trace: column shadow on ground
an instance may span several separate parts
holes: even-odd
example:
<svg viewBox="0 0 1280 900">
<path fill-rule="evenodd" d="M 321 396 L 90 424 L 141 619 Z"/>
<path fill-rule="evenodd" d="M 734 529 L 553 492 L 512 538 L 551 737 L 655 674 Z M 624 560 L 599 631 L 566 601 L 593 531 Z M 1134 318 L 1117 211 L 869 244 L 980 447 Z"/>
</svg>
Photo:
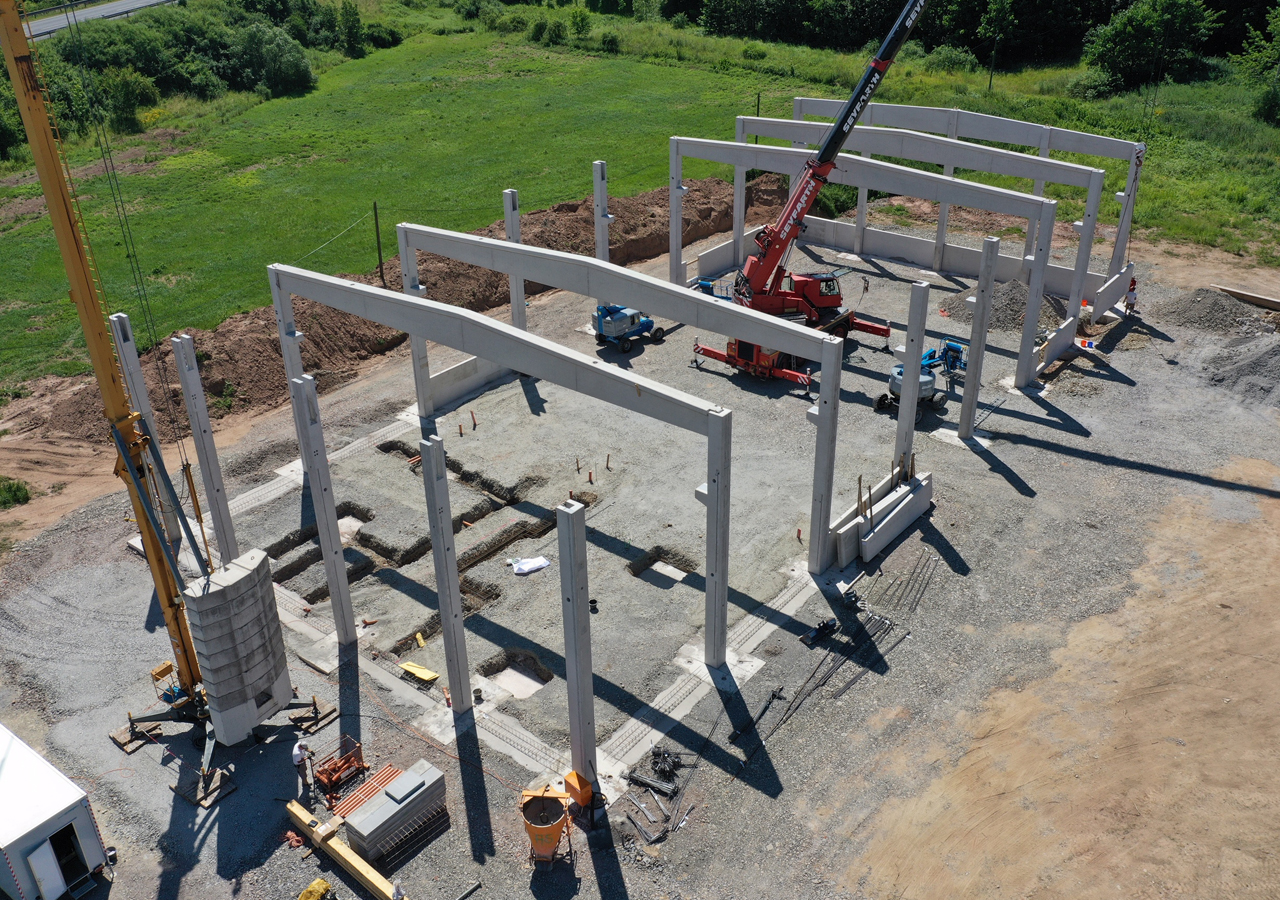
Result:
<svg viewBox="0 0 1280 900">
<path fill-rule="evenodd" d="M 490 810 L 488 791 L 473 709 L 461 714 L 455 714 L 455 730 L 464 805 L 466 809 L 467 829 L 472 860 L 481 865 L 496 853 Z"/>
</svg>

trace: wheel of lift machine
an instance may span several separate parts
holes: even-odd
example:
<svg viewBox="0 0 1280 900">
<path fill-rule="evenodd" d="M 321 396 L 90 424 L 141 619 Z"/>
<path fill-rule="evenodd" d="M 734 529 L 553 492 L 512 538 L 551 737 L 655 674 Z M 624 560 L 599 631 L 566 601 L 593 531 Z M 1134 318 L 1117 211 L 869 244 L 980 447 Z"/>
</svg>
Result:
<svg viewBox="0 0 1280 900">
<path fill-rule="evenodd" d="M 947 393 L 940 391 L 935 393 L 931 399 L 932 406 L 937 410 L 942 410 L 947 401 Z"/>
<path fill-rule="evenodd" d="M 628 337 L 624 337 L 619 340 L 618 345 L 621 352 L 626 353 L 630 351 L 632 347 L 632 340 Z"/>
<path fill-rule="evenodd" d="M 915 414 L 914 422 L 918 425 L 922 421 L 924 414 L 924 408 L 923 404 L 917 404 Z"/>
<path fill-rule="evenodd" d="M 665 335 L 665 330 L 660 326 L 654 328 L 650 336 L 650 340 L 655 343 L 661 342 Z"/>
<path fill-rule="evenodd" d="M 878 411 L 883 410 L 890 405 L 890 399 L 888 394 L 885 393 L 876 398 L 874 405 L 874 409 Z"/>
<path fill-rule="evenodd" d="M 607 339 L 604 335 L 600 333 L 596 333 L 595 339 L 597 344 L 602 345 L 607 344 Z"/>
</svg>

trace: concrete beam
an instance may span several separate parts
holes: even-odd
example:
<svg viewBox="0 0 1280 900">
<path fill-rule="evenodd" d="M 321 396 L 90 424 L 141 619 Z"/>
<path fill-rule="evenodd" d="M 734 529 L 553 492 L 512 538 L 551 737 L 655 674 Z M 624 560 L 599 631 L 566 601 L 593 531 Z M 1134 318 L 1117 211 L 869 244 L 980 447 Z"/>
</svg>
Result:
<svg viewBox="0 0 1280 900">
<path fill-rule="evenodd" d="M 1113 278 L 1126 264 L 1124 259 L 1128 244 L 1136 202 L 1136 197 L 1139 184 L 1142 166 L 1147 148 L 1145 144 L 1135 144 L 1133 148 L 1124 192 L 1117 195 L 1117 200 L 1121 201 L 1122 206 L 1117 235 L 1108 272 Z"/>
<path fill-rule="evenodd" d="M 564 649 L 569 715 L 569 727 L 572 768 L 598 786 L 594 708 L 592 651 L 585 530 L 585 507 L 577 501 L 567 501 L 556 508 L 564 638 Z"/>
<path fill-rule="evenodd" d="M 607 164 L 602 160 L 598 160 L 593 163 L 594 218 L 595 228 L 596 258 L 607 263 L 609 259 L 609 223 L 615 218 L 608 211 Z"/>
<path fill-rule="evenodd" d="M 303 464 L 307 475 L 330 596 L 330 605 L 340 646 L 356 644 L 358 638 L 355 623 L 333 489 L 321 422 L 315 382 L 310 375 L 290 380 L 290 393 Z"/>
<path fill-rule="evenodd" d="M 861 123 L 850 130 L 843 151 L 914 160 L 955 168 L 1003 174 L 1035 180 L 1087 188 L 1094 168 L 1068 162 L 1032 156 L 1023 153 L 970 143 L 953 136 L 958 130 L 960 110 L 946 110 L 949 119 L 943 137 L 915 131 L 869 127 Z M 767 118 L 739 117 L 745 135 L 804 142 L 817 145 L 831 128 L 826 123 Z"/>
<path fill-rule="evenodd" d="M 1087 203 L 1084 218 L 1073 225 L 1079 235 L 1079 240 L 1068 306 L 1068 317 L 1079 318 L 1089 269 L 1089 264 L 1098 218 L 1098 214 L 1105 174 L 1102 170 L 1095 170 L 1091 178 Z"/>
<path fill-rule="evenodd" d="M 808 359 L 819 358 L 825 335 L 814 330 L 640 273 L 584 256 L 541 248 L 509 244 L 484 237 L 417 225 L 402 224 L 398 227 L 410 247 L 501 272 L 521 271 L 531 280 L 591 297 L 603 303 L 617 303 L 680 322 L 697 329 L 748 341 Z"/>
<path fill-rule="evenodd" d="M 682 159 L 673 143 L 669 149 L 669 282 L 681 286 L 687 285 L 687 275 L 682 256 L 682 227 L 683 215 L 682 206 L 684 193 L 688 190 L 682 183 Z"/>
<path fill-rule="evenodd" d="M 891 468 L 901 466 L 905 470 L 910 464 L 915 428 L 915 415 L 919 399 L 921 362 L 930 291 L 929 283 L 916 281 L 912 286 L 906 336 L 903 351 L 896 353 L 903 365 L 902 385 L 897 420 L 897 432 Z"/>
<path fill-rule="evenodd" d="M 959 138 L 988 141 L 1040 148 L 1045 125 L 961 110 L 957 110 L 957 134 Z M 942 134 L 947 133 L 952 109 L 946 108 L 922 107 L 872 102 L 859 120 L 862 126 L 881 126 Z M 1051 126 L 1049 137 L 1049 150 L 1128 160 L 1134 142 Z M 798 120 L 808 115 L 833 118 L 839 114 L 845 101 L 806 97 L 793 100 L 793 113 Z"/>
<path fill-rule="evenodd" d="M 170 339 L 187 410 L 206 497 L 206 504 L 211 518 L 221 564 L 225 565 L 240 556 L 215 444 L 212 435 L 205 394 L 200 376 L 192 338 L 186 334 Z"/>
<path fill-rule="evenodd" d="M 1039 215 L 1042 200 L 1031 195 L 947 177 L 881 161 L 839 154 L 828 180 L 832 182 L 992 211 L 1025 218 Z M 672 137 L 671 142 L 673 156 L 688 157 L 782 173 L 791 173 L 799 160 L 802 164 L 811 154 L 809 150 L 680 137 Z"/>
<path fill-rule="evenodd" d="M 995 280 L 995 269 L 999 253 L 1000 239 L 988 236 L 983 243 L 977 294 L 974 300 L 969 352 L 962 403 L 957 432 L 961 440 L 972 437 L 977 404 L 979 396 Z"/>
<path fill-rule="evenodd" d="M 425 492 L 427 502 L 440 617 L 448 678 L 455 717 L 473 708 L 473 701 L 465 639 L 464 616 L 454 538 L 443 442 L 439 436 L 434 436 L 419 443 Z"/>
<path fill-rule="evenodd" d="M 268 268 L 273 287 L 287 295 L 292 293 L 407 333 L 428 334 L 438 343 L 500 363 L 521 372 L 702 435 L 707 435 L 709 414 L 720 407 L 651 380 L 610 365 L 472 311 L 276 263 Z"/>
</svg>

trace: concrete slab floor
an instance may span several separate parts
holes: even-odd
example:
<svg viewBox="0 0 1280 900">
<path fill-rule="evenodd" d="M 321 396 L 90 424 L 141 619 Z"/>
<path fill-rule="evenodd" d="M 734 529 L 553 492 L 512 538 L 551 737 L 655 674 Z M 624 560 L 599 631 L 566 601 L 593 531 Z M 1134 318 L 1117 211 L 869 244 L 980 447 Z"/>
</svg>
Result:
<svg viewBox="0 0 1280 900">
<path fill-rule="evenodd" d="M 1146 528 L 1171 494 L 1193 492 L 1239 515 L 1240 487 L 1210 474 L 1235 455 L 1277 460 L 1275 419 L 1197 380 L 1193 363 L 1217 348 L 1211 339 L 1151 323 L 1153 339 L 1183 359 L 1177 368 L 1153 352 L 1116 352 L 1082 392 L 1061 384 L 1034 394 L 1005 394 L 994 386 L 1013 369 L 1014 334 L 993 332 L 984 404 L 1000 403 L 979 422 L 991 446 L 917 440 L 918 463 L 937 477 L 936 511 L 890 549 L 881 568 L 904 587 L 872 603 L 914 636 L 843 699 L 830 699 L 845 670 L 742 768 L 754 744 L 726 740 L 779 684 L 790 698 L 827 652 L 807 649 L 795 638 L 827 615 L 855 627 L 847 604 L 812 593 L 748 653 L 763 664 L 737 695 L 708 688 L 672 729 L 670 743 L 706 754 L 689 794 L 698 807 L 686 828 L 646 853 L 634 845 L 620 804 L 573 868 L 536 874 L 524 866 L 527 843 L 514 810 L 517 789 L 537 776 L 467 733 L 445 748 L 402 727 L 423 714 L 418 691 L 369 679 L 344 702 L 345 728 L 358 730 L 375 765 L 426 758 L 446 772 L 452 828 L 392 871 L 414 897 L 453 897 L 478 878 L 494 896 L 668 897 L 863 896 L 855 880 L 836 884 L 868 835 L 859 830 L 889 798 L 917 791 L 934 770 L 893 753 L 926 732 L 956 758 L 969 747 L 962 721 L 998 686 L 1018 686 L 1046 672 L 1071 623 L 1114 608 L 1125 598 Z M 103 735 L 154 700 L 145 670 L 169 653 L 163 625 L 145 593 L 145 566 L 123 550 L 126 506 L 118 495 L 85 508 L 17 551 L 0 573 L 0 693 L 6 720 L 87 784 L 105 834 L 122 852 L 112 897 L 294 897 L 320 873 L 361 894 L 320 855 L 305 859 L 278 842 L 287 825 L 279 798 L 292 795 L 291 732 L 281 717 L 261 729 L 262 744 L 226 752 L 241 789 L 210 811 L 197 811 L 171 795 L 175 760 L 155 745 L 124 758 Z M 627 727 L 630 713 L 690 679 L 701 619 L 701 509 L 691 497 L 704 461 L 702 443 L 539 383 L 514 381 L 442 417 L 441 432 L 455 465 L 501 486 L 524 482 L 532 519 L 574 490 L 596 493 L 588 512 L 590 578 L 601 611 L 593 620 L 601 741 Z M 735 410 L 730 627 L 740 636 L 757 623 L 749 611 L 784 592 L 805 549 L 813 443 L 803 393 L 736 374 L 714 363 L 691 369 L 692 331 L 675 327 L 662 345 L 642 342 L 626 357 L 575 330 L 589 319 L 590 302 L 563 294 L 536 299 L 528 311 L 532 330 Z M 554 750 L 567 751 L 556 568 L 518 579 L 502 563 L 507 556 L 555 556 L 555 531 L 516 542 L 466 573 L 502 593 L 469 616 L 467 640 L 473 671 L 513 648 L 529 651 L 554 677 L 527 699 L 504 698 L 496 707 Z M 835 511 L 853 504 L 858 474 L 876 480 L 888 471 L 894 421 L 871 410 L 891 358 L 861 346 L 846 356 Z M 365 635 L 374 647 L 398 641 L 435 609 L 430 553 L 402 566 L 385 557 L 352 587 L 358 616 L 379 620 Z M 407 363 L 399 362 L 321 399 L 331 450 L 389 424 L 412 399 Z M 422 493 L 404 458 L 372 449 L 333 464 L 375 516 L 411 521 Z M 265 483 L 297 453 L 287 410 L 224 459 L 231 495 Z M 905 297 L 919 270 L 878 262 L 856 263 L 844 291 L 856 297 L 864 271 L 874 284 L 859 313 L 903 324 Z M 242 546 L 260 545 L 305 528 L 305 502 L 300 492 L 237 517 Z M 338 702 L 337 686 L 295 659 L 290 665 L 300 694 Z M 655 564 L 637 577 L 626 566 L 658 547 L 695 570 L 681 581 Z M 198 764 L 195 747 L 180 729 L 167 729 L 162 744 L 186 765 Z M 938 316 L 934 293 L 928 333 L 968 335 L 966 327 Z M 908 594 L 906 579 L 925 562 L 933 566 L 924 597 Z M 443 672 L 437 640 L 408 656 Z M 959 396 L 939 418 L 927 412 L 923 430 L 955 420 Z M 475 485 L 451 481 L 454 510 Z M 817 253 L 814 267 L 849 264 Z M 295 654 L 306 636 L 285 631 Z M 70 614 L 92 629 L 67 629 Z"/>
</svg>

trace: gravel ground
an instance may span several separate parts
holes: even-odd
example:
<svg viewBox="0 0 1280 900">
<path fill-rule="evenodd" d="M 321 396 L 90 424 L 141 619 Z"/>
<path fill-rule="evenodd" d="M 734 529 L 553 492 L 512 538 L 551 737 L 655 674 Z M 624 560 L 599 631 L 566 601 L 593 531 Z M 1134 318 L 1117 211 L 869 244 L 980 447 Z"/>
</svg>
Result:
<svg viewBox="0 0 1280 900">
<path fill-rule="evenodd" d="M 1161 304 L 1180 293 L 1142 279 L 1141 317 L 1124 321 L 1099 340 L 1101 351 L 1070 365 L 1042 391 L 1010 394 L 998 383 L 1013 372 L 1017 334 L 992 332 L 979 422 L 991 445 L 972 449 L 927 434 L 958 416 L 958 395 L 942 414 L 927 413 L 916 442 L 919 467 L 935 472 L 935 509 L 873 566 L 870 605 L 912 636 L 839 700 L 831 695 L 859 666 L 850 662 L 760 748 L 753 736 L 733 745 L 726 738 L 779 685 L 790 701 L 830 648 L 806 648 L 796 637 L 828 615 L 852 632 L 856 618 L 827 573 L 814 596 L 754 652 L 766 665 L 736 696 L 707 695 L 684 721 L 679 742 L 707 750 L 687 795 L 697 805 L 686 826 L 657 847 L 639 847 L 620 807 L 610 811 L 608 827 L 575 836 L 577 863 L 542 874 L 528 869 L 513 791 L 534 776 L 468 736 L 443 751 L 400 726 L 414 710 L 368 684 L 361 700 L 361 737 L 377 764 L 425 758 L 447 773 L 451 829 L 394 870 L 413 898 L 451 898 L 479 879 L 479 897 L 796 898 L 862 897 L 859 885 L 843 877 L 869 836 L 863 824 L 890 798 L 912 794 L 968 747 L 971 736 L 958 723 L 997 687 L 1017 687 L 1044 675 L 1072 623 L 1117 608 L 1131 591 L 1130 574 L 1143 555 L 1143 533 L 1173 493 L 1203 495 L 1226 507 L 1239 499 L 1238 486 L 1210 474 L 1238 455 L 1280 462 L 1273 409 L 1212 383 L 1212 362 L 1234 351 L 1226 337 L 1160 319 Z M 241 789 L 206 813 L 172 797 L 175 762 L 156 745 L 124 758 L 104 734 L 154 700 L 145 671 L 168 653 L 163 625 L 147 594 L 145 565 L 122 548 L 130 529 L 122 495 L 90 504 L 15 552 L 0 574 L 0 695 L 5 720 L 89 788 L 105 836 L 122 851 L 116 882 L 95 897 L 289 898 L 323 873 L 346 898 L 364 893 L 323 859 L 279 842 L 287 823 L 277 798 L 292 796 L 291 731 L 272 722 L 254 748 L 219 751 Z M 769 599 L 784 585 L 786 565 L 804 555 L 794 529 L 806 526 L 813 446 L 801 396 L 708 363 L 699 371 L 687 365 L 693 336 L 686 328 L 623 359 L 578 330 L 589 310 L 580 297 L 539 298 L 529 310 L 532 330 L 735 409 L 732 588 L 752 600 Z M 599 457 L 614 451 L 636 470 L 619 477 L 604 530 L 636 547 L 650 547 L 656 509 L 667 505 L 683 531 L 703 449 L 668 437 L 641 452 L 634 425 L 597 412 L 577 422 L 571 399 L 544 389 L 551 451 L 527 441 L 518 454 L 564 452 L 564 433 Z M 885 472 L 895 422 L 872 408 L 890 359 L 870 347 L 850 347 L 844 372 L 836 510 L 852 505 L 858 476 Z M 407 363 L 395 361 L 323 399 L 327 442 L 332 449 L 387 423 L 411 400 Z M 263 482 L 297 454 L 286 410 L 225 454 L 230 494 Z M 858 265 L 844 282 L 848 296 L 865 273 L 873 285 L 859 312 L 900 330 L 914 268 L 881 262 Z M 497 444 L 445 438 L 450 450 L 483 466 L 526 470 L 538 460 L 500 458 Z M 928 330 L 931 341 L 969 329 L 937 314 L 940 300 L 970 290 L 964 279 L 935 279 Z M 517 428 L 524 390 L 512 386 L 481 399 L 476 408 Z M 291 658 L 299 693 L 337 700 L 336 686 Z M 525 707 L 524 724 L 550 742 L 558 741 L 553 703 Z M 915 759 L 898 751 L 921 732 L 936 736 L 949 750 L 941 759 Z M 197 759 L 189 738 L 173 728 L 162 741 L 186 765 Z M 672 482 L 656 499 L 637 491 L 654 479 Z M 788 703 L 779 700 L 760 725 L 767 734 Z M 688 639 L 697 640 L 697 615 L 680 614 Z M 809 248 L 815 265 L 845 264 L 825 255 Z M 698 549 L 696 530 L 677 543 Z M 920 565 L 913 587 L 899 583 Z M 607 564 L 593 555 L 592 577 Z"/>
</svg>

